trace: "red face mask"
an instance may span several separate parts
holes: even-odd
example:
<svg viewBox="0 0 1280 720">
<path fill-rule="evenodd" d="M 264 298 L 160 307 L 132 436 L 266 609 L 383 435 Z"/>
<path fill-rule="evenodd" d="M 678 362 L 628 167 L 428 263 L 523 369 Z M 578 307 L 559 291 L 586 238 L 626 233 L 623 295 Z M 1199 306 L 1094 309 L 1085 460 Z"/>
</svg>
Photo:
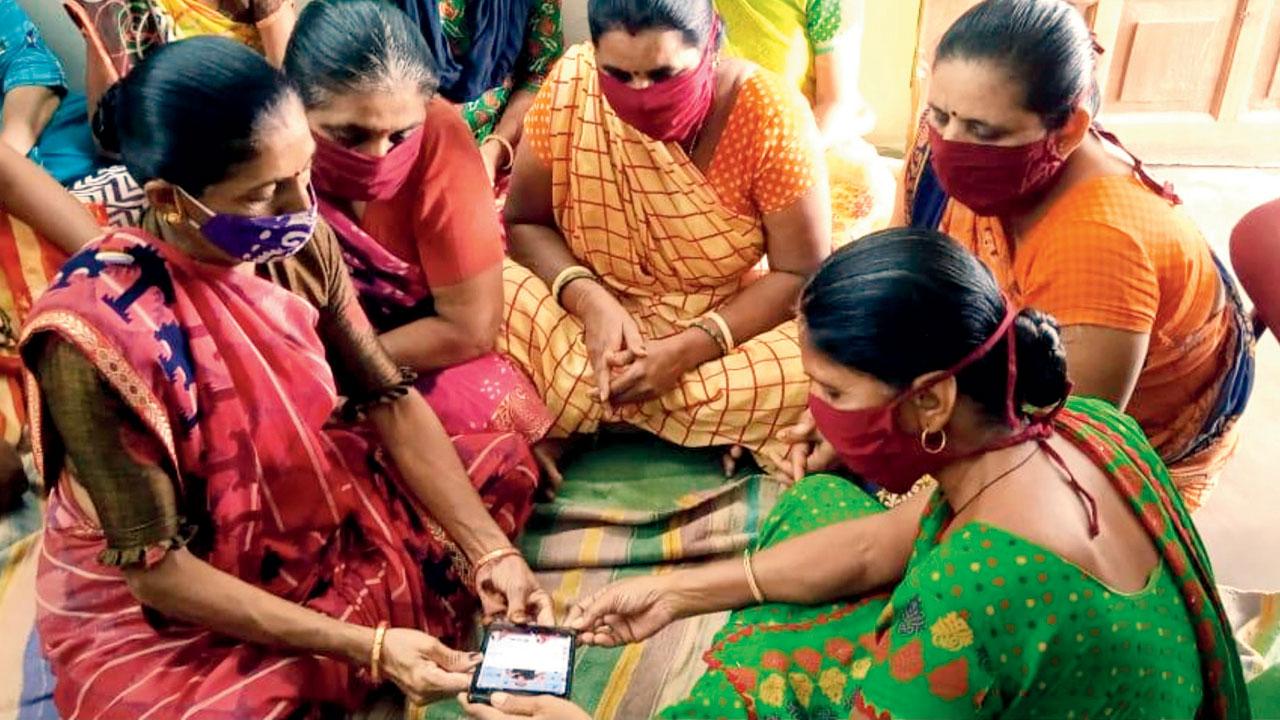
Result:
<svg viewBox="0 0 1280 720">
<path fill-rule="evenodd" d="M 933 167 L 945 192 L 980 215 L 1000 217 L 1009 215 L 1029 207 L 1059 175 L 1067 159 L 1058 152 L 1056 139 L 1050 134 L 1041 140 L 1021 146 L 1007 147 L 946 140 L 930 125 L 929 138 Z"/>
<path fill-rule="evenodd" d="M 1062 458 L 1046 441 L 1052 434 L 1052 421 L 1066 401 L 1048 413 L 1033 417 L 1020 431 L 986 446 L 962 453 L 949 452 L 944 444 L 935 451 L 925 447 L 925 439 L 906 434 L 898 428 L 895 417 L 898 406 L 923 390 L 957 374 L 989 353 L 1001 339 L 1007 339 L 1006 424 L 1014 429 L 1021 423 L 1015 405 L 1016 369 L 1015 322 L 1019 312 L 1010 304 L 1005 318 L 991 337 L 953 367 L 923 387 L 909 389 L 884 406 L 848 411 L 837 409 L 815 396 L 810 396 L 809 405 L 819 432 L 833 447 L 846 467 L 866 480 L 897 494 L 907 493 L 922 476 L 932 474 L 959 460 L 1015 446 L 1029 440 L 1036 440 L 1043 451 L 1059 466 L 1073 491 L 1079 496 L 1087 511 L 1091 537 L 1098 534 L 1097 506 L 1093 497 L 1078 483 Z"/>
<path fill-rule="evenodd" d="M 719 25 L 718 20 L 713 22 L 711 33 L 699 65 L 674 77 L 657 82 L 643 89 L 636 89 L 602 71 L 599 75 L 602 90 L 610 105 L 620 119 L 656 141 L 686 144 L 692 141 L 704 123 L 711 109 L 716 82 L 714 52 Z"/>
<path fill-rule="evenodd" d="M 316 145 L 311 180 L 321 194 L 361 202 L 389 199 L 395 195 L 406 182 L 419 156 L 424 132 L 419 128 L 393 147 L 386 156 L 376 157 L 354 151 L 318 134 L 314 134 Z"/>
</svg>

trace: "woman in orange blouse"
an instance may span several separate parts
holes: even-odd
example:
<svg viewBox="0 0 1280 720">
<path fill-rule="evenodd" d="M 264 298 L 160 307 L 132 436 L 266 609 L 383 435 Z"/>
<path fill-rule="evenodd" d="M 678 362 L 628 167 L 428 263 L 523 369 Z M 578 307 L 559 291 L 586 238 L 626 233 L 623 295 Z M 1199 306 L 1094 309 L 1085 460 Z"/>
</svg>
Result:
<svg viewBox="0 0 1280 720">
<path fill-rule="evenodd" d="M 759 452 L 802 413 L 808 391 L 792 316 L 802 282 L 831 250 L 829 200 L 815 123 L 803 97 L 776 77 L 742 60 L 718 60 L 721 26 L 709 0 L 683 3 L 634 0 L 591 0 L 588 8 L 593 42 L 570 49 L 543 86 L 528 116 L 506 209 L 512 258 L 504 270 L 506 321 L 498 346 L 528 371 L 555 417 L 551 437 L 593 432 L 603 424 L 628 423 L 685 446 L 741 445 Z"/>
<path fill-rule="evenodd" d="M 1189 506 L 1199 506 L 1235 447 L 1234 420 L 1243 410 L 1252 381 L 1252 342 L 1235 288 L 1170 189 L 1152 182 L 1136 159 L 1119 152 L 1118 141 L 1094 125 L 1094 46 L 1080 14 L 1060 0 L 986 0 L 961 17 L 942 38 L 937 52 L 918 152 L 908 164 L 906 197 L 912 225 L 936 225 L 978 254 L 1019 304 L 1034 306 L 1054 315 L 1062 325 L 1076 393 L 1108 399 L 1137 419 L 1164 460 Z"/>
</svg>

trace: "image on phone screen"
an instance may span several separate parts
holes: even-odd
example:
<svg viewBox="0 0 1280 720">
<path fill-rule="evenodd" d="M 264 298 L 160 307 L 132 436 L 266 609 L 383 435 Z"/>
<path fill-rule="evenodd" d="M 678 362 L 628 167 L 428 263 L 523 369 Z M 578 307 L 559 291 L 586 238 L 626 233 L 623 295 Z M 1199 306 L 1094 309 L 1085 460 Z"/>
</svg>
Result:
<svg viewBox="0 0 1280 720">
<path fill-rule="evenodd" d="M 571 632 L 555 629 L 496 625 L 489 628 L 484 645 L 482 662 L 474 677 L 471 694 L 474 700 L 484 701 L 494 692 L 500 691 L 521 694 L 547 694 L 562 697 L 568 697 L 574 648 L 574 636 Z"/>
</svg>

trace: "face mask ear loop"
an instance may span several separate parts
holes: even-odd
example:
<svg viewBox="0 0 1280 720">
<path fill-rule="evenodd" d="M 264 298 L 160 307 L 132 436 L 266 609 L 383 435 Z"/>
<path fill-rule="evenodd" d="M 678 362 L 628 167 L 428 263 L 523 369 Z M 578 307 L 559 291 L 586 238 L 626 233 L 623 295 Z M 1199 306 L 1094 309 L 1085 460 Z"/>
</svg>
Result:
<svg viewBox="0 0 1280 720">
<path fill-rule="evenodd" d="M 1006 410 L 1006 421 L 1011 429 L 1016 429 L 1019 424 L 1016 401 L 1017 366 L 1016 343 L 1016 333 L 1017 313 L 1010 308 L 1010 312 L 1014 312 L 1014 319 L 1006 331 L 1007 353 Z"/>
<path fill-rule="evenodd" d="M 1090 538 L 1096 537 L 1100 532 L 1097 500 L 1078 482 L 1063 458 L 1047 441 L 1051 426 L 1052 419 L 1062 409 L 1065 399 L 1051 413 L 1030 419 L 1033 425 L 1040 425 L 1042 432 L 1037 442 L 1041 450 L 1059 467 L 1066 477 L 1066 482 L 1080 500 L 1086 511 Z M 1007 359 L 1006 412 L 1008 422 L 1011 428 L 1017 428 L 1019 420 L 1017 413 L 1016 398 L 1017 363 L 1016 346 L 1016 326 L 1017 316 L 1021 313 L 1008 304 L 1009 311 L 1014 317 L 1007 330 L 1006 338 L 1008 346 Z"/>
</svg>

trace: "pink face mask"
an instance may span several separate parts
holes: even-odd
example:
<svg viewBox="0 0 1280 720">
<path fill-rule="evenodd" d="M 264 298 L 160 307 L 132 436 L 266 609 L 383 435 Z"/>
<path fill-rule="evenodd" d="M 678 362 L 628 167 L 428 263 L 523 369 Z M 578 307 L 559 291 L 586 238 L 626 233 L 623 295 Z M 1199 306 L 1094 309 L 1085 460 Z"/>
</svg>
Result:
<svg viewBox="0 0 1280 720">
<path fill-rule="evenodd" d="M 705 122 L 711 110 L 716 82 L 714 55 L 719 29 L 719 19 L 713 21 L 709 38 L 699 65 L 674 77 L 657 82 L 643 89 L 636 89 L 602 71 L 599 75 L 602 90 L 609 103 L 619 118 L 654 140 L 687 144 L 692 141 Z"/>
<path fill-rule="evenodd" d="M 897 425 L 896 414 L 898 407 L 922 391 L 956 375 L 988 354 L 1003 339 L 1007 339 L 1008 354 L 1005 419 L 1009 427 L 1016 428 L 1021 423 L 1015 405 L 1016 371 L 1016 344 L 1014 326 L 1019 312 L 1010 303 L 1005 317 L 991 337 L 958 363 L 925 386 L 906 390 L 886 405 L 856 410 L 839 410 L 816 396 L 810 396 L 809 405 L 819 432 L 831 444 L 847 469 L 868 481 L 896 494 L 907 493 L 921 477 L 932 474 L 959 460 L 1017 445 L 1030 440 L 1038 441 L 1043 449 L 1066 473 L 1073 488 L 1081 497 L 1090 513 L 1090 531 L 1097 535 L 1097 513 L 1095 501 L 1076 481 L 1062 460 L 1046 441 L 1052 434 L 1052 419 L 1062 407 L 1034 418 L 1019 431 L 990 445 L 962 453 L 951 452 L 943 444 L 930 447 L 927 436 L 917 437 L 903 432 Z"/>
<path fill-rule="evenodd" d="M 317 133 L 313 134 L 316 144 L 311 180 L 321 194 L 353 201 L 385 200 L 394 196 L 406 182 L 415 166 L 422 147 L 423 130 L 419 128 L 395 146 L 383 157 L 374 157 L 345 147 Z"/>
</svg>

